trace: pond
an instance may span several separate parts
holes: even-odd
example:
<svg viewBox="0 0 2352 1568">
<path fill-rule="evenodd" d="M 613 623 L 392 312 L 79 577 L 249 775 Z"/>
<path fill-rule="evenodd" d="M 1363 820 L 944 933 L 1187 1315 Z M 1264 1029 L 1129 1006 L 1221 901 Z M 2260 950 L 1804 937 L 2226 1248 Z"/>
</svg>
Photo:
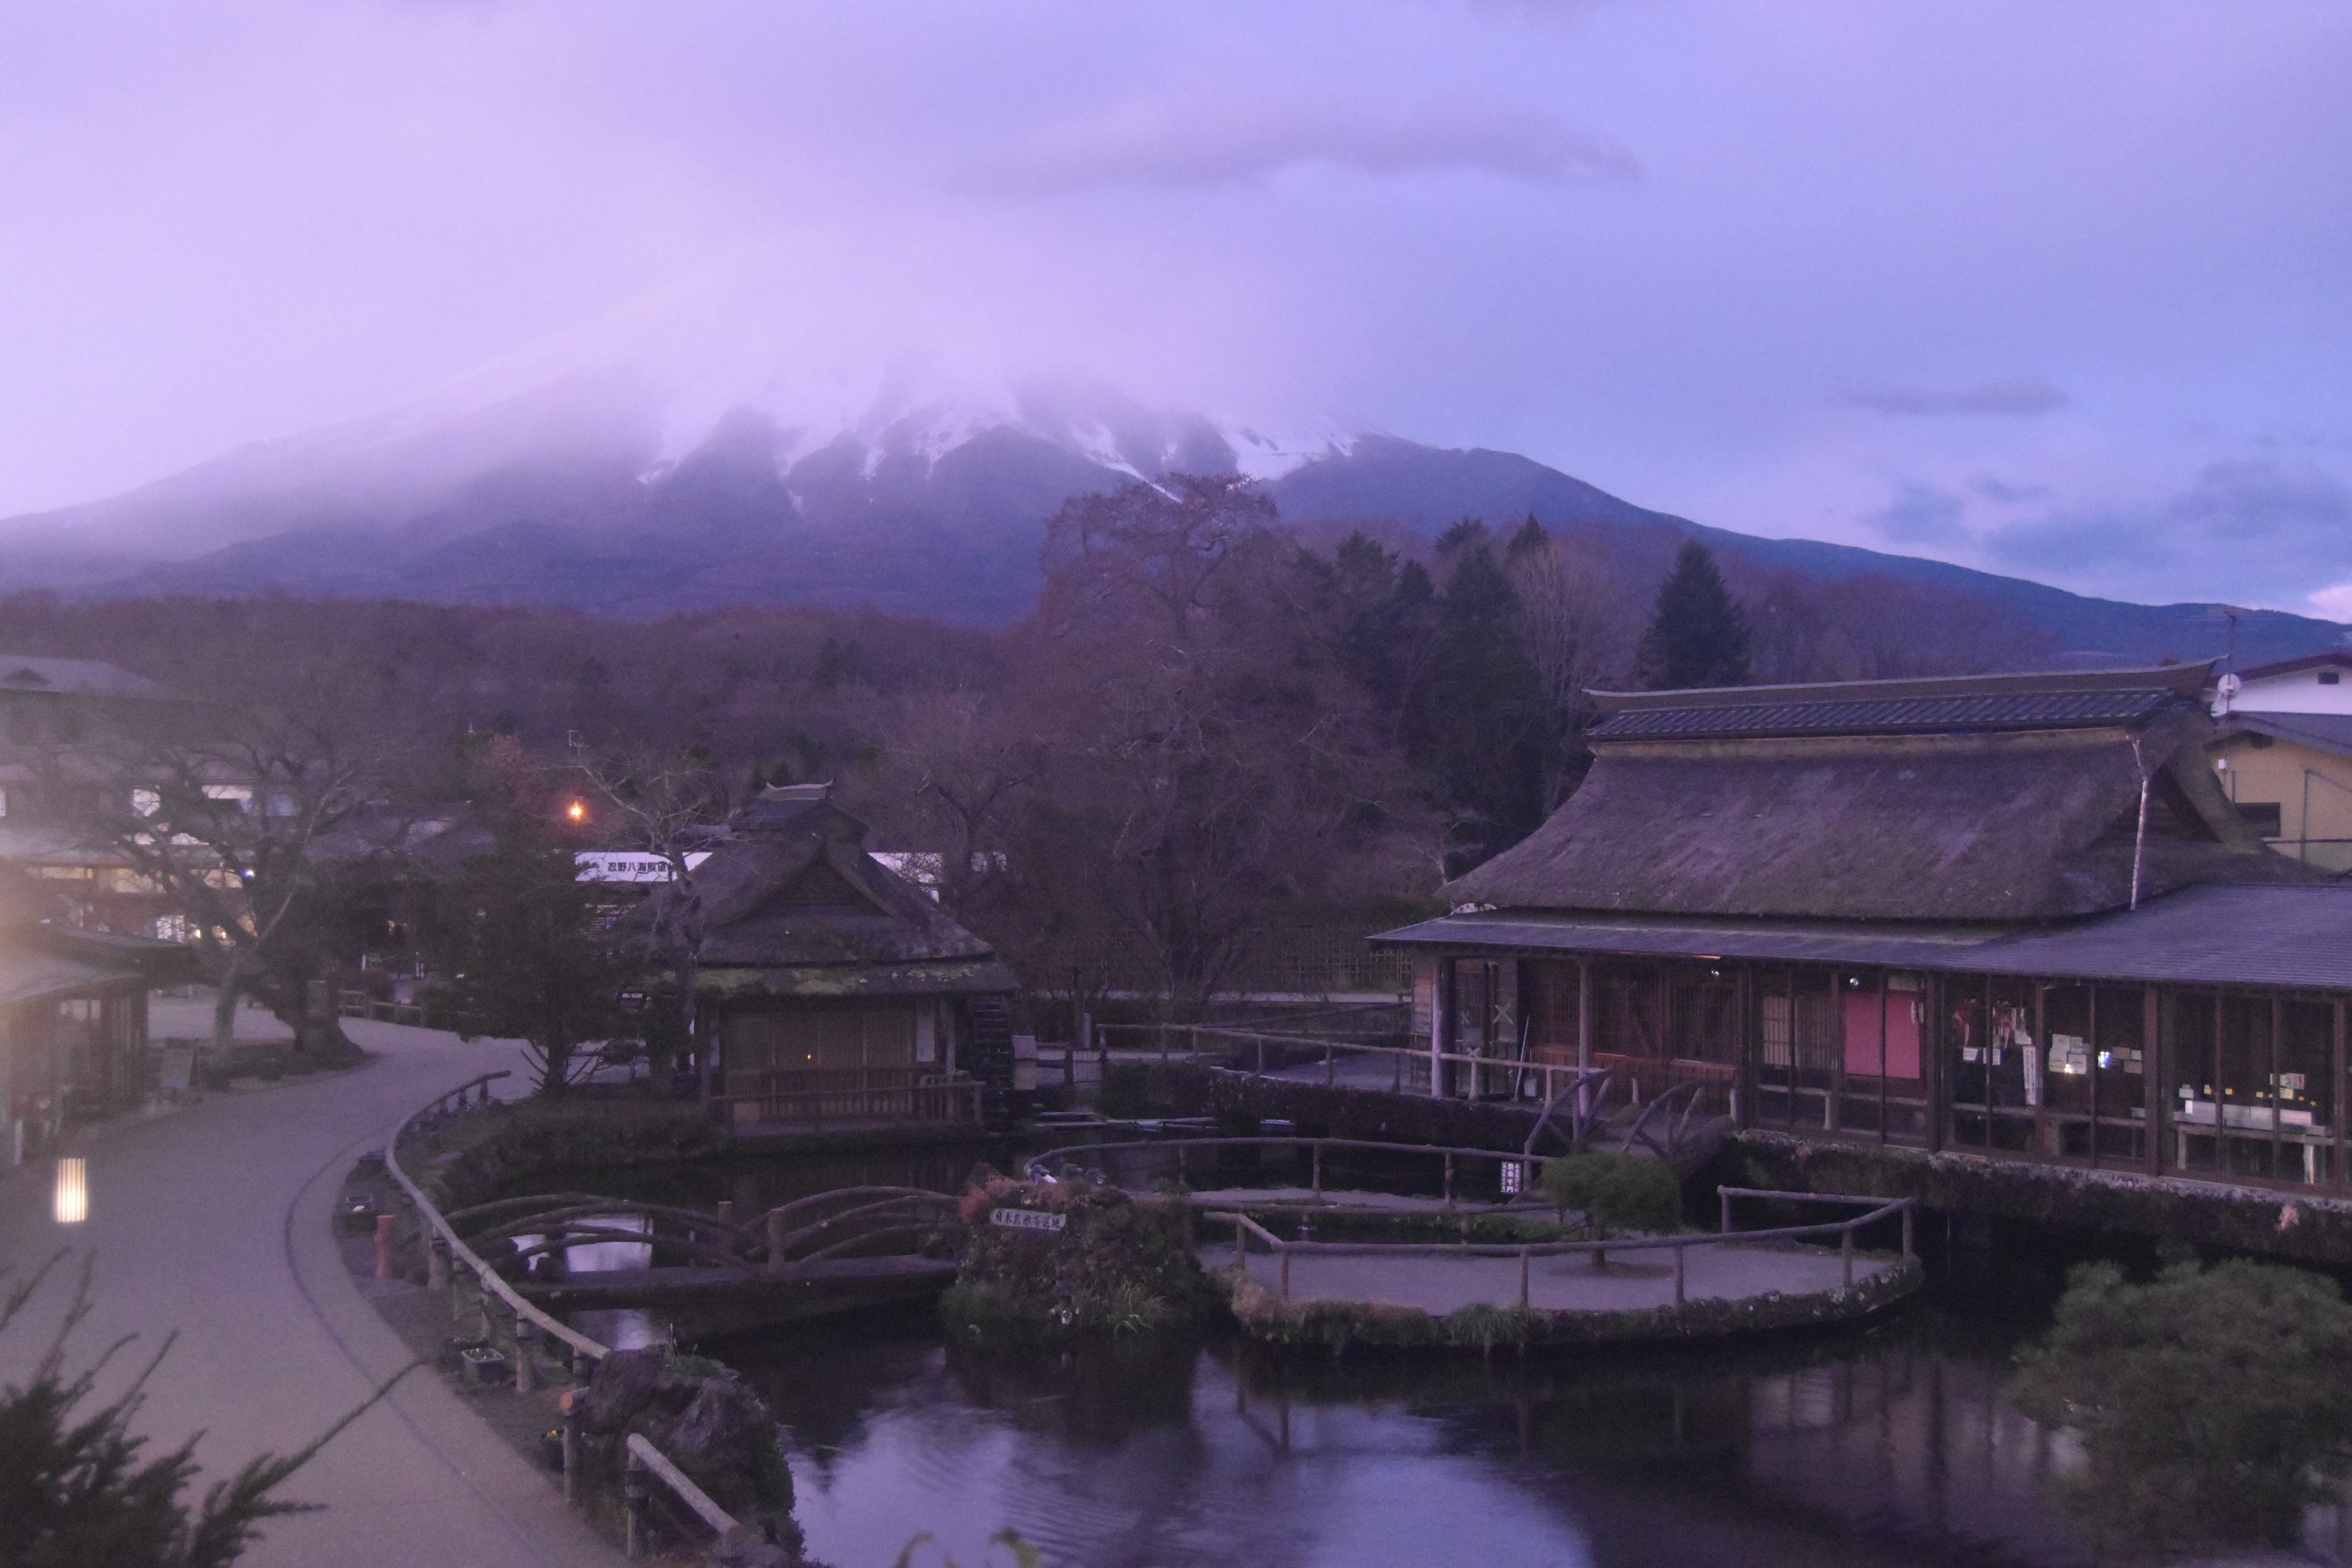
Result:
<svg viewBox="0 0 2352 1568">
<path fill-rule="evenodd" d="M 2015 1347 L 2044 1324 L 2066 1261 L 2106 1249 L 2096 1238 L 2010 1235 L 1956 1252 L 1930 1235 L 1928 1300 L 1865 1328 L 1695 1352 L 1418 1360 L 1278 1356 L 1231 1336 L 1095 1344 L 1072 1352 L 979 1353 L 956 1344 L 929 1312 L 873 1316 L 701 1347 L 741 1368 L 786 1425 L 809 1552 L 837 1568 L 885 1568 L 918 1533 L 966 1568 L 989 1559 L 989 1537 L 1009 1526 L 1059 1568 L 1412 1568 L 1474 1562 L 1483 1568 L 1840 1565 L 2076 1565 L 2132 1560 L 2101 1544 L 2059 1504 L 2058 1485 L 2082 1458 L 2068 1436 L 2035 1426 L 2001 1398 Z M 2352 1564 L 2352 1516 L 2332 1505 L 2306 1514 L 2305 1561 Z M 659 1337 L 661 1325 L 635 1314 L 597 1314 L 581 1325 L 616 1344 Z M 831 1184 L 832 1172 L 764 1175 L 761 1201 Z"/>
<path fill-rule="evenodd" d="M 1006 1526 L 1042 1547 L 1046 1563 L 1101 1568 L 1169 1568 L 1246 1563 L 1276 1568 L 1423 1568 L 1444 1563 L 1654 1568 L 1657 1565 L 2084 1564 L 2103 1561 L 2095 1544 L 2052 1501 L 2051 1483 L 2076 1459 L 2071 1443 L 2017 1415 L 2000 1399 L 2012 1334 L 1931 1305 L 1858 1332 L 1695 1355 L 1406 1363 L 1282 1360 L 1231 1340 L 1106 1346 L 1011 1359 L 962 1352 L 926 1316 L 833 1327 L 730 1351 L 791 1431 L 800 1517 L 812 1555 L 842 1568 L 890 1563 L 919 1531 L 969 1568 Z M 2313 1510 L 2307 1543 L 2317 1562 L 2343 1561 L 2341 1510 Z"/>
</svg>

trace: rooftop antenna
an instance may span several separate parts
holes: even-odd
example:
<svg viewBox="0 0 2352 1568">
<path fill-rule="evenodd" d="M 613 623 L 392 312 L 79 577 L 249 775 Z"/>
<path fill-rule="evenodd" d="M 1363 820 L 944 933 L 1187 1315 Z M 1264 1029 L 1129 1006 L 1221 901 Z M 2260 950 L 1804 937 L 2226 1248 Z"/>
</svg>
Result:
<svg viewBox="0 0 2352 1568">
<path fill-rule="evenodd" d="M 2217 616 L 2225 620 L 2228 626 L 2224 663 L 2224 670 L 2234 672 L 2236 667 L 2239 624 L 2242 618 L 2252 613 L 2243 607 L 2231 605 L 2219 605 L 2207 611 L 2208 619 Z"/>
<path fill-rule="evenodd" d="M 2130 739 L 2139 779 L 2138 805 L 2130 891 L 2129 909 L 2136 911 L 2139 902 L 2142 875 L 2142 868 L 2148 808 L 2150 780 L 2142 749 L 2141 737 L 2135 732 Z"/>
</svg>

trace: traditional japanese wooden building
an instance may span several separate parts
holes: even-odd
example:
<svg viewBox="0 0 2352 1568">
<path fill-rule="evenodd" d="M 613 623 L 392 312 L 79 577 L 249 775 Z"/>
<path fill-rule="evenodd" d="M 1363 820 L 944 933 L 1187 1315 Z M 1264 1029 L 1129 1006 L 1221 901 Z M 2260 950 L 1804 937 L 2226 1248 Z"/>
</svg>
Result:
<svg viewBox="0 0 2352 1568">
<path fill-rule="evenodd" d="M 979 1124 L 982 1058 L 1010 1058 L 1008 1000 L 1019 984 L 985 942 L 952 921 L 927 893 L 893 873 L 865 850 L 867 826 L 832 802 L 825 785 L 768 788 L 739 813 L 694 873 L 706 927 L 696 988 L 705 1037 L 717 1040 L 726 1121 L 740 1131 L 898 1123 Z"/>
<path fill-rule="evenodd" d="M 148 1029 L 147 998 L 152 986 L 185 984 L 193 975 L 192 954 L 178 943 L 80 930 L 56 922 L 57 900 L 36 881 L 0 879 L 0 1170 L 49 1149 L 66 1126 L 141 1106 L 155 1085 Z"/>
<path fill-rule="evenodd" d="M 2347 1002 L 2352 999 L 2352 889 L 2269 850 L 2215 782 L 2202 664 L 2146 670 L 1600 695 L 1594 766 L 1581 789 L 1530 838 L 1448 886 L 1454 913 L 1375 940 L 1414 954 L 1416 1026 L 1431 1045 L 1433 1092 L 1516 1095 L 1535 1074 L 1445 1062 L 1444 1055 L 1624 1069 L 1644 1097 L 1689 1082 L 1744 1127 L 2037 1161 L 2336 1188 L 2347 1186 Z"/>
</svg>

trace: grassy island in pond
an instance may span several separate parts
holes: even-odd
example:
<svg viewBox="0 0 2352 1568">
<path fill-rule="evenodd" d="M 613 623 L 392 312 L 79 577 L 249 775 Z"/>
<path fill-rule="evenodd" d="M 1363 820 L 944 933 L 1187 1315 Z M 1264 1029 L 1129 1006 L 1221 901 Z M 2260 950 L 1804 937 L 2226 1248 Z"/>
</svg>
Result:
<svg viewBox="0 0 2352 1568">
<path fill-rule="evenodd" d="M 941 1312 L 959 1332 L 974 1341 L 1148 1331 L 1198 1321 L 1211 1310 L 1215 1296 L 1197 1260 L 1187 1206 L 1180 1198 L 1137 1198 L 1115 1187 L 1078 1181 L 1025 1182 L 994 1176 L 966 1190 L 959 1210 L 971 1232 L 958 1279 L 942 1299 Z"/>
</svg>

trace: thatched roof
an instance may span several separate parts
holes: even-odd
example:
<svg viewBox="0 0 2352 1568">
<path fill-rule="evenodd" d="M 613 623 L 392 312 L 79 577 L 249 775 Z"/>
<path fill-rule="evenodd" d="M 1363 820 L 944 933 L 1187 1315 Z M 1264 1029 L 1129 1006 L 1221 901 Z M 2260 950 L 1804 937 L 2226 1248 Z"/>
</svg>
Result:
<svg viewBox="0 0 2352 1568">
<path fill-rule="evenodd" d="M 866 826 L 805 786 L 790 792 L 769 790 L 739 815 L 694 875 L 703 903 L 705 934 L 700 957 L 707 988 L 730 992 L 835 995 L 1012 990 L 1016 986 L 985 942 L 961 927 L 925 893 L 883 866 L 863 849 Z M 765 981 L 729 971 L 776 971 Z"/>
<path fill-rule="evenodd" d="M 2009 921 L 2061 919 L 2121 907 L 2130 900 L 2143 764 L 2151 779 L 2147 831 L 2139 867 L 2142 900 L 2194 882 L 2309 879 L 2306 870 L 2266 849 L 2225 798 L 2203 753 L 2213 729 L 2200 702 L 2204 668 L 1675 693 L 1594 694 L 1605 716 L 1591 732 L 1597 759 L 1582 788 L 1529 838 L 1447 886 L 1454 906 L 1840 919 Z"/>
</svg>

